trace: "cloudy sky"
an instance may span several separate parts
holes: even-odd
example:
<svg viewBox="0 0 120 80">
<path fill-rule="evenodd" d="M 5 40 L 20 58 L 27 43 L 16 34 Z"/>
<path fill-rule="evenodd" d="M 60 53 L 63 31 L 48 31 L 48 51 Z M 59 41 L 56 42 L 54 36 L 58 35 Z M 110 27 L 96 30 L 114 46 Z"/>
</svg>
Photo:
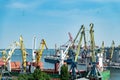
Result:
<svg viewBox="0 0 120 80">
<path fill-rule="evenodd" d="M 34 35 L 36 35 L 37 39 L 37 47 L 42 39 L 45 39 L 48 46 L 48 48 L 53 48 L 56 43 L 58 46 L 65 43 L 69 39 L 68 32 L 70 32 L 74 38 L 81 25 L 82 25 L 83 23 L 87 30 L 89 30 L 89 25 L 90 23 L 94 23 L 95 42 L 97 46 L 98 45 L 101 46 L 102 42 L 103 41 L 104 41 L 106 46 L 111 46 L 112 40 L 116 41 L 114 42 L 117 47 L 120 43 L 120 1 L 118 0 L 0 0 L 0 48 L 7 48 L 12 42 L 17 41 L 19 40 L 19 36 L 22 35 L 24 39 L 24 43 L 26 48 L 32 48 L 32 40 Z M 87 37 L 89 36 L 89 32 L 87 31 Z"/>
</svg>

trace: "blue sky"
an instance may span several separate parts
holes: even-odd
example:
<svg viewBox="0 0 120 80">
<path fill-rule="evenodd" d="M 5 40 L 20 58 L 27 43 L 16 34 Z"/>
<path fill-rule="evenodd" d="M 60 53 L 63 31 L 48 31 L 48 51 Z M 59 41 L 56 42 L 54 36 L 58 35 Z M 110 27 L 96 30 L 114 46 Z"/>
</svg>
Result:
<svg viewBox="0 0 120 80">
<path fill-rule="evenodd" d="M 117 47 L 120 43 L 120 39 L 119 35 L 120 31 L 120 25 L 119 27 L 120 21 L 120 1 L 118 0 L 0 0 L 0 48 L 7 48 L 12 42 L 17 41 L 19 40 L 19 36 L 22 35 L 24 39 L 24 43 L 26 48 L 32 48 L 32 40 L 34 35 L 36 35 L 37 39 L 37 48 L 42 38 L 43 39 L 44 38 L 45 39 L 48 46 L 48 48 L 53 48 L 56 43 L 58 46 L 65 43 L 69 39 L 68 32 L 72 32 L 71 33 L 73 37 L 74 38 L 77 32 L 82 24 L 88 29 L 89 29 L 89 25 L 91 22 L 94 23 L 95 36 L 95 40 L 96 44 L 100 46 L 102 43 L 102 41 L 105 41 L 105 45 L 107 46 L 111 46 L 112 40 L 114 40 Z"/>
</svg>

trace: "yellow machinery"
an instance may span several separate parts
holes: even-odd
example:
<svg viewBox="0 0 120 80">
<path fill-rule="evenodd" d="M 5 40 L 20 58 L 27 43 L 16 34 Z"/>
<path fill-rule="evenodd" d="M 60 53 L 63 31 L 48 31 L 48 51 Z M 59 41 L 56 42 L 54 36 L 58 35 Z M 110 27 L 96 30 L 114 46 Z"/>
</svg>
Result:
<svg viewBox="0 0 120 80">
<path fill-rule="evenodd" d="M 71 50 L 70 49 L 69 53 L 72 53 L 72 59 L 70 71 L 72 70 L 71 76 L 72 80 L 76 79 L 77 75 L 76 76 L 76 71 L 75 71 L 77 68 L 77 60 L 80 53 L 81 43 L 82 45 L 82 39 L 84 39 L 84 46 L 86 51 L 87 47 L 86 42 L 85 32 L 85 28 L 83 24 L 80 29 L 81 34 L 80 37 L 77 49 L 74 56 L 74 52 Z M 79 36 L 79 35 L 80 34 L 76 35 Z M 76 37 L 75 39 L 77 39 Z M 79 76 L 81 76 L 80 74 Z M 75 41 L 75 40 L 74 39 L 74 41 Z"/>
<path fill-rule="evenodd" d="M 23 60 L 22 64 L 23 68 L 23 72 L 26 72 L 26 65 L 27 67 L 26 62 L 26 57 L 27 53 L 23 42 L 23 38 L 21 34 L 19 41 L 19 45 L 21 50 L 22 56 L 22 60 Z"/>
<path fill-rule="evenodd" d="M 17 47 L 18 45 L 20 47 L 22 55 L 22 60 L 23 60 L 22 64 L 23 68 L 23 72 L 26 72 L 26 55 L 27 53 L 25 47 L 24 48 L 23 38 L 24 37 L 20 36 L 19 42 L 14 42 L 11 46 L 10 44 L 10 49 L 7 55 L 6 50 L 3 50 L 2 52 L 3 58 L 2 56 L 4 63 L 5 61 L 5 66 L 8 66 L 8 71 L 12 72 L 11 71 L 11 59 L 12 55 L 14 52 L 14 51 Z"/>
<path fill-rule="evenodd" d="M 110 52 L 110 63 L 111 61 L 113 56 L 115 44 L 113 40 L 112 42 L 112 46 Z"/>
<path fill-rule="evenodd" d="M 42 39 L 41 42 L 39 50 L 36 52 L 36 59 L 37 67 L 41 59 L 44 48 L 45 46 L 47 50 L 48 49 L 46 43 L 44 39 Z"/>
<path fill-rule="evenodd" d="M 80 52 L 80 49 L 83 36 L 84 38 L 84 45 L 86 50 L 87 48 L 86 41 L 85 32 L 85 28 L 83 24 L 81 28 L 82 32 L 81 30 L 81 35 L 79 41 L 77 51 L 76 50 L 75 62 L 77 62 L 77 59 Z"/>
<path fill-rule="evenodd" d="M 5 63 L 7 55 L 6 50 L 4 50 L 0 53 L 2 53 L 2 59 Z"/>
<path fill-rule="evenodd" d="M 61 67 L 64 63 L 64 61 L 67 56 L 68 52 L 71 46 L 72 47 L 73 46 L 79 35 L 83 28 L 83 27 L 82 25 L 78 32 L 74 40 L 73 41 L 69 41 L 71 42 L 67 45 L 67 48 L 63 51 L 64 50 L 60 50 L 60 55 L 61 53 L 60 58 L 60 62 L 58 66 L 59 74 L 62 74 L 60 73 Z"/>
<path fill-rule="evenodd" d="M 102 57 L 103 53 L 101 56 L 101 52 L 99 55 L 99 53 L 95 54 L 95 47 L 96 49 L 95 45 L 94 36 L 94 32 L 93 28 L 94 24 L 92 22 L 90 25 L 90 53 L 91 51 L 90 55 L 91 53 L 92 62 L 90 63 L 91 67 L 91 70 L 88 72 L 87 77 L 88 79 L 93 80 L 91 79 L 95 80 L 99 80 L 100 79 L 101 80 L 102 76 L 102 75 L 97 66 L 98 66 L 98 61 L 99 63 L 99 64 L 102 68 L 103 66 L 103 62 L 101 61 L 103 61 Z M 104 43 L 102 43 L 102 51 L 104 51 Z"/>
</svg>

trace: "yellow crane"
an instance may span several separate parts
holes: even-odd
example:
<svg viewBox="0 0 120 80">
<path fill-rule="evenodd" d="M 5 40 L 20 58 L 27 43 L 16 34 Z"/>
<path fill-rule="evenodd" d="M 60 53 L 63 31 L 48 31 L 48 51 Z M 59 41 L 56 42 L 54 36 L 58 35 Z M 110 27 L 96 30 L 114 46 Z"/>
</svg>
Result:
<svg viewBox="0 0 120 80">
<path fill-rule="evenodd" d="M 115 44 L 113 40 L 112 42 L 112 46 L 110 52 L 110 61 L 111 61 L 113 56 Z"/>
<path fill-rule="evenodd" d="M 22 60 L 23 60 L 22 64 L 23 68 L 23 72 L 26 72 L 26 65 L 27 67 L 26 62 L 26 57 L 27 53 L 23 42 L 23 38 L 21 34 L 19 41 L 19 45 L 21 50 L 22 56 Z"/>
<path fill-rule="evenodd" d="M 10 73 L 11 71 L 11 58 L 14 52 L 18 45 L 20 48 L 22 53 L 22 57 L 23 63 L 22 62 L 23 68 L 23 72 L 26 72 L 26 55 L 27 53 L 23 43 L 23 38 L 21 34 L 19 41 L 20 42 L 15 42 L 9 46 L 11 48 L 8 48 L 2 51 L 2 58 L 5 64 L 4 63 L 4 67 L 7 67 L 8 71 L 7 72 L 4 68 L 2 71 L 0 75 L 0 78 L 2 78 L 2 74 L 4 73 L 8 73 L 10 75 L 9 71 Z M 7 50 L 9 50 L 8 52 L 7 54 Z"/>
<path fill-rule="evenodd" d="M 102 63 L 102 57 L 100 57 L 97 52 L 97 55 L 95 54 L 95 48 L 97 48 L 95 47 L 95 41 L 94 41 L 94 30 L 93 30 L 93 26 L 95 25 L 92 23 L 90 24 L 90 51 L 91 53 L 90 53 L 92 58 L 92 61 L 90 65 L 91 66 L 91 70 L 88 72 L 87 77 L 88 79 L 91 79 L 91 80 L 94 79 L 94 80 L 101 79 L 102 78 L 101 72 L 99 70 L 97 66 L 98 64 L 97 63 L 99 62 L 99 65 L 101 65 L 102 66 L 103 63 Z M 104 43 L 102 43 L 102 48 L 104 48 Z M 99 59 L 98 61 L 96 59 Z M 101 60 L 99 61 L 99 60 Z M 101 54 L 101 53 L 100 53 Z M 98 57 L 97 56 L 98 56 Z M 99 57 L 99 58 L 98 57 Z"/>
<path fill-rule="evenodd" d="M 7 54 L 6 50 L 2 50 L 4 51 L 1 51 L 2 55 L 2 59 L 5 63 L 7 55 Z"/>
<path fill-rule="evenodd" d="M 84 45 L 86 50 L 87 48 L 86 40 L 85 33 L 85 28 L 83 24 L 81 27 L 81 34 L 78 45 L 77 52 L 76 50 L 75 62 L 77 62 L 77 59 L 80 52 L 81 43 L 83 38 L 84 38 Z"/>
<path fill-rule="evenodd" d="M 83 27 L 82 25 L 78 32 L 73 41 L 69 41 L 71 42 L 67 45 L 67 48 L 63 51 L 64 50 L 60 50 L 61 57 L 60 58 L 60 62 L 58 66 L 60 67 L 58 67 L 59 73 L 60 74 L 61 74 L 60 71 L 61 71 L 61 67 L 64 63 L 64 61 L 67 56 L 68 52 L 71 46 L 72 47 L 73 46 L 79 35 L 83 28 Z"/>
<path fill-rule="evenodd" d="M 75 54 L 74 56 L 74 51 L 70 50 L 70 53 L 72 53 L 72 59 L 70 71 L 72 70 L 72 74 L 71 72 L 72 77 L 71 75 L 72 80 L 76 79 L 77 75 L 76 76 L 76 71 L 75 71 L 77 68 L 77 63 L 78 57 L 80 53 L 80 49 L 81 51 L 80 47 L 81 49 L 82 39 L 84 39 L 84 45 L 86 50 L 87 48 L 86 39 L 85 32 L 85 28 L 83 24 L 80 29 L 81 33 L 78 45 L 77 49 L 75 53 Z M 78 34 L 77 36 L 79 36 Z M 75 39 L 77 39 L 76 37 Z M 80 75 L 79 74 L 79 76 L 80 76 Z"/>
<path fill-rule="evenodd" d="M 45 46 L 47 50 L 48 49 L 46 43 L 47 42 L 43 39 L 42 38 L 39 49 L 36 53 L 36 59 L 37 67 L 41 59 L 44 48 Z"/>
<path fill-rule="evenodd" d="M 7 57 L 5 61 L 5 63 L 9 65 L 8 69 L 9 68 L 11 72 L 11 67 L 10 66 L 11 66 L 10 62 L 9 62 L 14 52 L 17 47 L 18 46 L 19 46 L 22 54 L 22 60 L 23 60 L 22 64 L 23 68 L 23 72 L 26 72 L 26 55 L 27 53 L 23 42 L 23 38 L 21 34 L 19 41 L 20 42 L 15 42 L 12 44 L 10 49 L 7 55 Z"/>
</svg>

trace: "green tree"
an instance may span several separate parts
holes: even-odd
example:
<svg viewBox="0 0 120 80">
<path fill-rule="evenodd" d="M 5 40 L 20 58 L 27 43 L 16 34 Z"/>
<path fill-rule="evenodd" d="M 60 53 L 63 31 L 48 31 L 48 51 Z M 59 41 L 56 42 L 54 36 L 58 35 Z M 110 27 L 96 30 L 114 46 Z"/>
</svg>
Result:
<svg viewBox="0 0 120 80">
<path fill-rule="evenodd" d="M 68 67 L 65 63 L 61 68 L 61 75 L 60 76 L 61 80 L 69 80 L 69 76 Z"/>
<path fill-rule="evenodd" d="M 50 80 L 50 76 L 43 72 L 38 68 L 36 68 L 33 74 L 34 79 L 37 80 Z"/>
</svg>

